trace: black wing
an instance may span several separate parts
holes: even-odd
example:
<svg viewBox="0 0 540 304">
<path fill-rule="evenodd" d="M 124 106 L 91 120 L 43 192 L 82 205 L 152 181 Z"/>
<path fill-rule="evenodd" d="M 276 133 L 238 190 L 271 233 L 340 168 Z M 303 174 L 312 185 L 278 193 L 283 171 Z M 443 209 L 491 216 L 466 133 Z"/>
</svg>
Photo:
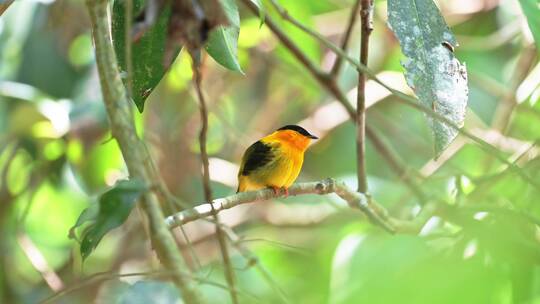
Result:
<svg viewBox="0 0 540 304">
<path fill-rule="evenodd" d="M 260 141 L 257 141 L 248 148 L 245 153 L 243 159 L 243 166 L 241 169 L 240 174 L 244 176 L 248 175 L 253 171 L 265 165 L 271 161 L 273 157 L 272 147 Z"/>
</svg>

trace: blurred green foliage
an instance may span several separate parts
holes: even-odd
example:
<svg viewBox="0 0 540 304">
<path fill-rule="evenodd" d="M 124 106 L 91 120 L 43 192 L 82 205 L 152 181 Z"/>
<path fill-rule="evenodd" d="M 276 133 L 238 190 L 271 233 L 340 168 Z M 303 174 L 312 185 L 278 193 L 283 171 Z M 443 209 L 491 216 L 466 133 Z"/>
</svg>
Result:
<svg viewBox="0 0 540 304">
<path fill-rule="evenodd" d="M 373 143 L 367 142 L 367 167 L 370 192 L 394 216 L 408 221 L 418 214 L 421 202 L 404 182 L 404 174 L 414 179 L 429 200 L 440 204 L 442 210 L 424 225 L 419 235 L 387 235 L 350 210 L 337 197 L 303 196 L 235 208 L 221 216 L 242 237 L 238 242 L 257 257 L 257 264 L 247 258 L 234 246 L 231 251 L 242 303 L 349 303 L 540 303 L 539 190 L 519 177 L 516 172 L 461 136 L 434 163 L 430 133 L 423 114 L 399 104 L 393 96 L 386 96 L 367 109 L 367 121 L 407 167 L 407 172 L 397 175 Z M 87 303 L 95 300 L 105 303 L 135 303 L 150 298 L 159 303 L 174 303 L 180 296 L 160 274 L 140 215 L 133 211 L 124 224 L 108 233 L 83 265 L 78 244 L 67 236 L 83 209 L 96 206 L 100 195 L 128 176 L 121 154 L 110 134 L 101 95 L 85 3 L 78 0 L 36 1 L 15 1 L 0 18 L 0 266 L 0 303 L 36 303 L 65 288 L 72 288 L 54 303 Z M 243 150 L 252 142 L 282 125 L 301 122 L 308 118 L 320 139 L 308 151 L 300 180 L 317 180 L 327 177 L 340 178 L 356 189 L 355 127 L 335 108 L 324 111 L 334 100 L 273 35 L 241 2 L 237 2 L 240 18 L 237 56 L 244 75 L 226 70 L 205 55 L 203 87 L 210 106 L 208 148 L 211 155 L 212 185 L 215 198 L 234 193 L 236 168 Z M 537 28 L 532 25 L 540 15 L 531 13 L 535 1 L 440 1 L 436 2 L 460 45 L 454 55 L 468 66 L 470 96 L 465 128 L 499 148 L 533 180 L 540 180 L 540 87 Z M 184 204 L 195 205 L 203 201 L 198 150 L 199 112 L 191 81 L 192 74 L 190 56 L 183 50 L 174 60 L 168 72 L 153 79 L 150 87 L 157 85 L 146 101 L 144 114 L 135 113 L 139 135 L 143 137 L 169 190 Z M 217 244 L 205 222 L 185 227 L 194 248 L 188 249 L 180 231 L 176 231 L 182 252 L 209 303 L 229 303 Z M 282 4 L 293 17 L 339 45 L 353 0 L 309 1 L 282 0 Z M 374 31 L 371 38 L 369 67 L 378 72 L 402 72 L 400 45 L 386 25 L 386 1 L 375 1 Z M 329 71 L 334 61 L 333 54 L 283 19 L 268 5 L 265 17 L 274 19 L 312 61 Z M 345 63 L 337 80 L 345 93 L 355 89 L 358 73 Z M 360 37 L 358 23 L 353 29 L 349 53 L 357 58 Z M 390 84 L 398 86 L 405 81 L 401 75 Z M 116 276 L 149 271 L 146 275 Z M 134 65 L 136 81 L 139 66 Z M 166 211 L 178 206 L 163 206 Z"/>
</svg>

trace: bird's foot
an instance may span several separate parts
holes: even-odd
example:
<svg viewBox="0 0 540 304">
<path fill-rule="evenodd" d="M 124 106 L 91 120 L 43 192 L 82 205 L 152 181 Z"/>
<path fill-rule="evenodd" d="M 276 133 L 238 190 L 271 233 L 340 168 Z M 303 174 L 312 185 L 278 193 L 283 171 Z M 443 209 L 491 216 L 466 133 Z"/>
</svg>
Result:
<svg viewBox="0 0 540 304">
<path fill-rule="evenodd" d="M 284 197 L 288 197 L 289 196 L 289 192 L 287 187 L 281 187 L 273 186 L 269 186 L 269 188 L 273 190 L 274 194 L 274 195 L 278 196 L 283 195 Z"/>
<path fill-rule="evenodd" d="M 273 191 L 276 196 L 278 196 L 280 191 L 280 188 L 276 186 L 270 186 L 270 187 Z"/>
</svg>

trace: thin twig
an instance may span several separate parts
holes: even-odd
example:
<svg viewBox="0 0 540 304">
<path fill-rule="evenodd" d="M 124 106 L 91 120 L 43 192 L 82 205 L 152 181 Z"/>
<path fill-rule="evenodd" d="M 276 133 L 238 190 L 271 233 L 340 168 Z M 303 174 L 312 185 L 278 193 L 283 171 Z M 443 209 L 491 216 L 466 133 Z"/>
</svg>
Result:
<svg viewBox="0 0 540 304">
<path fill-rule="evenodd" d="M 242 255 L 247 262 L 246 268 L 253 266 L 257 269 L 270 286 L 279 296 L 284 303 L 290 303 L 288 296 L 284 290 L 281 287 L 274 279 L 271 274 L 261 263 L 257 256 L 248 248 L 242 244 L 242 240 L 231 228 L 227 227 L 223 227 L 223 229 L 229 239 L 238 252 Z"/>
<path fill-rule="evenodd" d="M 351 9 L 348 21 L 347 27 L 343 36 L 341 44 L 341 49 L 347 50 L 350 39 L 351 34 L 358 15 L 358 8 L 359 10 L 361 0 L 356 0 L 354 4 Z M 336 78 L 339 74 L 344 59 L 340 56 L 336 56 L 334 64 L 331 69 L 330 74 L 332 78 Z"/>
<path fill-rule="evenodd" d="M 268 15 L 265 16 L 265 25 L 269 27 L 283 44 L 303 66 L 307 68 L 309 72 L 313 75 L 316 80 L 341 102 L 348 104 L 350 111 L 355 112 L 351 105 L 350 105 L 346 96 L 339 88 L 333 79 L 329 75 L 323 71 L 309 59 L 295 42 L 284 32 L 281 29 L 273 19 Z M 257 6 L 250 0 L 241 0 L 254 14 L 258 16 L 259 10 Z"/>
<path fill-rule="evenodd" d="M 335 181 L 334 179 L 329 178 L 322 181 L 293 184 L 288 190 L 289 196 L 293 196 L 305 194 L 318 194 L 322 195 L 327 194 L 334 193 L 346 201 L 351 208 L 359 209 L 375 224 L 392 233 L 396 232 L 393 226 L 388 222 L 383 213 L 384 208 L 371 201 L 369 197 L 363 194 L 351 190 L 342 182 Z M 276 193 L 270 189 L 263 189 L 258 191 L 244 192 L 214 200 L 211 204 L 207 203 L 183 211 L 167 217 L 164 221 L 170 229 L 196 220 L 205 218 L 212 215 L 214 211 L 217 212 L 232 208 L 238 205 L 280 197 L 283 193 Z"/>
<path fill-rule="evenodd" d="M 0 4 L 0 16 L 2 16 L 2 15 L 9 7 L 14 1 L 15 0 L 8 0 L 5 2 Z"/>
<path fill-rule="evenodd" d="M 366 109 L 365 102 L 365 92 L 366 76 L 364 71 L 358 70 L 358 77 L 357 99 L 356 118 L 356 133 L 357 155 L 357 169 L 358 191 L 365 193 L 368 191 L 365 157 L 365 123 L 366 117 L 365 113 Z M 373 0 L 362 0 L 360 13 L 361 17 L 361 41 L 359 57 L 362 64 L 367 66 L 369 50 L 369 37 L 373 29 Z"/>
<path fill-rule="evenodd" d="M 202 79 L 200 61 L 199 63 L 193 55 L 193 69 L 195 85 L 199 101 L 200 114 L 202 125 L 200 131 L 199 138 L 200 154 L 203 167 L 203 172 L 202 176 L 205 201 L 210 202 L 212 201 L 212 192 L 210 183 L 209 160 L 207 150 L 208 113 L 207 104 L 202 89 Z M 234 270 L 231 263 L 226 240 L 220 224 L 219 215 L 213 208 L 213 204 L 211 204 L 212 208 L 212 215 L 215 222 L 216 235 L 219 244 L 224 266 L 226 279 L 229 289 L 232 302 L 234 304 L 238 304 L 238 297 L 236 291 Z"/>
<path fill-rule="evenodd" d="M 43 254 L 36 245 L 26 233 L 19 231 L 17 234 L 17 242 L 35 270 L 39 272 L 48 286 L 56 293 L 64 288 L 64 284 L 62 280 L 59 276 L 50 265 L 47 260 Z"/>
<path fill-rule="evenodd" d="M 377 134 L 375 130 L 369 126 L 366 126 L 366 134 L 375 148 L 387 161 L 387 165 L 398 175 L 414 194 L 418 199 L 421 205 L 427 204 L 427 198 L 425 194 L 421 188 L 417 183 L 411 176 L 410 170 L 394 153 L 388 146 L 381 137 Z"/>
<path fill-rule="evenodd" d="M 125 88 L 120 77 L 118 65 L 111 41 L 107 11 L 108 5 L 108 0 L 88 0 L 87 3 L 95 46 L 95 54 L 103 97 L 107 112 L 113 137 L 117 140 L 131 177 L 140 179 L 149 185 L 152 185 L 150 174 L 143 163 L 149 158 L 143 144 L 137 135 L 131 111 L 131 104 L 126 95 Z M 172 277 L 177 287 L 181 290 L 183 298 L 186 303 L 201 303 L 202 299 L 196 291 L 189 277 L 185 276 L 184 269 L 187 269 L 182 257 L 179 253 L 172 234 L 163 223 L 163 214 L 156 195 L 152 190 L 144 194 L 142 205 L 149 220 L 152 236 L 152 242 L 161 261 L 172 270 Z"/>
</svg>

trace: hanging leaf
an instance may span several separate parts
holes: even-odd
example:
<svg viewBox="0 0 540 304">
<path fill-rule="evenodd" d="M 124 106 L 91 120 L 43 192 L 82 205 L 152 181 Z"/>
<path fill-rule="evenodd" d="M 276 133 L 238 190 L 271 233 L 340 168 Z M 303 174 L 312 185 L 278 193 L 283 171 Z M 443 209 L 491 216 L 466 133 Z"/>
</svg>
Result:
<svg viewBox="0 0 540 304">
<path fill-rule="evenodd" d="M 264 24 L 266 15 L 266 11 L 263 2 L 262 4 L 262 0 L 250 0 L 258 9 L 259 10 L 260 28 Z"/>
<path fill-rule="evenodd" d="M 228 25 L 221 25 L 215 28 L 210 34 L 206 47 L 207 51 L 213 59 L 226 68 L 233 71 L 237 71 L 243 74 L 243 72 L 239 63 L 237 53 L 237 46 L 240 29 L 240 19 L 237 5 L 234 0 L 220 0 L 222 6 L 229 23 Z"/>
<path fill-rule="evenodd" d="M 536 44 L 537 51 L 540 53 L 540 0 L 519 0 L 521 7 L 526 18 Z"/>
<path fill-rule="evenodd" d="M 156 21 L 137 41 L 132 43 L 132 86 L 133 94 L 132 98 L 138 108 L 139 112 L 143 112 L 146 99 L 162 78 L 168 67 L 164 67 L 164 57 L 166 53 L 166 47 L 168 26 L 168 22 L 171 15 L 170 6 L 166 5 L 160 12 Z M 112 12 L 112 33 L 113 43 L 122 74 L 126 75 L 127 67 L 125 52 L 126 41 L 125 40 L 125 1 L 121 0 L 115 0 Z M 133 0 L 133 16 L 137 16 L 138 13 L 142 11 L 145 1 L 143 0 Z M 176 58 L 181 48 L 175 48 L 172 52 L 172 59 Z"/>
<path fill-rule="evenodd" d="M 460 126 L 463 125 L 468 98 L 467 74 L 465 65 L 460 63 L 453 54 L 453 49 L 457 43 L 435 4 L 432 0 L 388 0 L 388 19 L 390 26 L 399 40 L 402 52 L 407 57 L 402 63 L 406 71 L 405 75 L 408 84 L 415 92 L 421 103 Z M 435 158 L 444 150 L 457 135 L 458 131 L 442 122 L 428 118 L 434 137 Z"/>
<path fill-rule="evenodd" d="M 92 222 L 82 233 L 82 240 L 80 244 L 80 250 L 83 260 L 87 258 L 91 252 L 95 249 L 105 234 L 124 223 L 140 196 L 146 191 L 146 187 L 142 181 L 138 180 L 125 180 L 119 182 L 111 189 L 100 196 L 98 204 L 84 210 L 79 217 L 75 225 L 70 229 L 69 238 L 75 238 L 75 229 L 79 227 L 86 222 Z"/>
</svg>

